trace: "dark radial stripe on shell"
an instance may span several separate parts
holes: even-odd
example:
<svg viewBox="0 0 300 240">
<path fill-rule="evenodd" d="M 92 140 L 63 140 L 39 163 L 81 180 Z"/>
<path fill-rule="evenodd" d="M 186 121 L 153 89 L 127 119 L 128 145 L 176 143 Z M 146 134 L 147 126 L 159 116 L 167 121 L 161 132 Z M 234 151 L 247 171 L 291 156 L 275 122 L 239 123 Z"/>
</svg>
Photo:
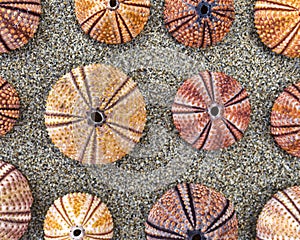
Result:
<svg viewBox="0 0 300 240">
<path fill-rule="evenodd" d="M 164 18 L 166 27 L 176 40 L 187 46 L 198 48 L 204 48 L 213 45 L 222 40 L 229 31 L 235 17 L 234 8 L 233 0 L 226 0 L 221 3 L 215 0 L 211 1 L 203 0 L 196 0 L 191 3 L 185 0 L 166 0 L 165 3 Z"/>
<path fill-rule="evenodd" d="M 146 229 L 145 229 L 147 240 L 158 239 L 210 239 L 211 235 L 215 239 L 238 239 L 237 219 L 232 204 L 221 194 L 204 186 L 197 184 L 180 184 L 173 189 L 167 191 L 154 205 L 150 211 L 146 223 L 145 222 Z M 169 209 L 169 211 L 164 211 L 163 208 Z"/>
<path fill-rule="evenodd" d="M 98 64 L 72 69 L 71 73 L 64 76 L 55 84 L 48 97 L 45 115 L 45 125 L 54 144 L 64 153 L 69 157 L 84 163 L 95 164 L 100 164 L 112 162 L 118 160 L 129 152 L 139 140 L 142 134 L 146 119 L 145 103 L 136 83 L 122 72 L 114 67 Z"/>
<path fill-rule="evenodd" d="M 150 14 L 150 0 L 138 0 L 130 1 L 118 0 L 114 1 L 102 0 L 75 0 L 75 10 L 76 16 L 84 32 L 88 34 L 97 41 L 109 44 L 118 44 L 125 43 L 132 40 L 134 38 L 142 31 L 147 21 Z M 94 17 L 100 13 L 100 17 Z"/>
<path fill-rule="evenodd" d="M 174 123 L 182 138 L 192 145 L 197 149 L 214 150 L 227 147 L 231 145 L 235 142 L 241 139 L 249 123 L 251 110 L 247 92 L 242 87 L 236 80 L 222 73 L 208 72 L 201 72 L 200 74 L 186 80 L 177 92 L 172 109 Z"/>
</svg>

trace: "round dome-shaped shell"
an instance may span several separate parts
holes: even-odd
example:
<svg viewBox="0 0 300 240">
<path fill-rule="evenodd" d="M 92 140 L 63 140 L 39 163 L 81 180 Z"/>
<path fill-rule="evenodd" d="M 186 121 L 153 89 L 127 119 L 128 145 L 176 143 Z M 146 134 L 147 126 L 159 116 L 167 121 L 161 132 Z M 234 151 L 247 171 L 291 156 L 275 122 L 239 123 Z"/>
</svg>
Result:
<svg viewBox="0 0 300 240">
<path fill-rule="evenodd" d="M 21 47 L 27 43 L 34 35 L 38 27 L 41 13 L 41 4 L 40 0 L 31 0 L 27 1 L 19 0 L 9 0 L 11 1 L 0 0 L 0 24 L 1 28 L 0 33 L 0 53 L 6 53 Z"/>
<path fill-rule="evenodd" d="M 290 188 L 286 189 L 275 194 L 266 204 L 263 208 L 259 216 L 257 223 L 256 229 L 257 233 L 256 238 L 258 240 L 262 240 L 281 239 L 283 240 L 300 239 L 300 190 L 299 186 L 295 186 Z"/>
<path fill-rule="evenodd" d="M 16 169 L 13 165 L 0 161 L 0 240 L 19 240 L 26 230 L 31 219 L 31 213 L 30 209 L 33 202 L 33 198 L 31 192 L 27 179 L 23 176 L 21 172 Z"/>
<path fill-rule="evenodd" d="M 300 57 L 300 0 L 276 0 L 268 1 L 264 0 L 262 1 L 257 1 L 255 5 L 255 25 L 262 42 L 272 49 L 276 53 L 285 55 L 289 57 Z"/>
<path fill-rule="evenodd" d="M 222 40 L 229 31 L 235 17 L 234 8 L 234 0 L 215 0 L 211 1 L 205 0 L 165 0 L 164 21 L 167 29 L 177 41 L 186 46 L 197 48 L 204 48 L 213 45 Z"/>
<path fill-rule="evenodd" d="M 295 156 L 300 157 L 300 82 L 290 86 L 285 89 L 275 101 L 272 109 L 271 118 L 271 133 L 279 146 L 286 151 L 291 154 Z"/>
<path fill-rule="evenodd" d="M 63 240 L 61 239 L 69 240 L 84 240 L 105 239 L 110 240 L 113 236 L 113 222 L 112 217 L 106 205 L 98 198 L 92 195 L 84 193 L 71 193 L 57 199 L 47 212 L 44 223 L 44 240 Z"/>
<path fill-rule="evenodd" d="M 181 137 L 197 149 L 214 150 L 230 146 L 242 137 L 249 124 L 251 110 L 247 92 L 242 87 L 239 82 L 223 73 L 206 71 L 187 79 L 178 90 L 172 108 L 173 117 L 174 123 L 179 132 Z"/>
<path fill-rule="evenodd" d="M 98 64 L 94 64 L 88 66 L 76 68 L 58 80 L 48 95 L 45 117 L 45 123 L 49 134 L 54 144 L 65 154 L 69 157 L 84 163 L 95 164 L 102 164 L 116 161 L 131 151 L 142 135 L 146 120 L 146 112 L 144 99 L 139 90 L 136 83 L 122 72 L 114 67 Z"/>
<path fill-rule="evenodd" d="M 164 239 L 200 240 L 210 239 L 215 240 L 224 239 L 229 240 L 238 239 L 238 221 L 232 203 L 220 193 L 199 184 L 179 184 L 173 189 L 167 191 L 154 205 L 151 209 L 146 222 L 146 234 L 147 240 Z"/>
<path fill-rule="evenodd" d="M 80 25 L 84 32 L 89 35 L 94 39 L 100 42 L 108 44 L 118 44 L 130 41 L 142 31 L 150 15 L 150 0 L 75 0 L 75 12 Z"/>
<path fill-rule="evenodd" d="M 19 116 L 19 112 L 20 104 L 18 95 L 15 89 L 6 81 L 0 77 L 0 136 L 3 136 L 12 129 L 16 122 Z"/>
</svg>

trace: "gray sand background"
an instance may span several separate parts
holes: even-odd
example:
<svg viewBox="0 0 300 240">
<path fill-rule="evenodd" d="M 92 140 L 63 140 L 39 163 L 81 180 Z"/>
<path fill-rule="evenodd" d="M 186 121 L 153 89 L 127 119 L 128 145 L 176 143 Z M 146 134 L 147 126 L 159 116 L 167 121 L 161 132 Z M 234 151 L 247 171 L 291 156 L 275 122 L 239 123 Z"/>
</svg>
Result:
<svg viewBox="0 0 300 240">
<path fill-rule="evenodd" d="M 269 132 L 269 118 L 273 102 L 286 86 L 300 81 L 299 59 L 290 59 L 273 53 L 262 44 L 254 28 L 253 17 L 254 0 L 235 0 L 236 18 L 230 32 L 223 41 L 213 47 L 203 50 L 187 48 L 176 42 L 167 32 L 163 24 L 163 1 L 152 1 L 151 16 L 143 32 L 132 42 L 116 46 L 110 46 L 96 42 L 82 32 L 75 18 L 73 0 L 42 0 L 43 12 L 38 32 L 28 45 L 19 50 L 0 56 L 0 75 L 13 84 L 19 93 L 22 106 L 21 111 L 22 115 L 13 131 L 0 139 L 0 151 L 1 159 L 14 164 L 28 179 L 35 199 L 32 209 L 32 219 L 27 232 L 22 239 L 43 239 L 43 221 L 47 210 L 56 198 L 68 193 L 78 191 L 91 193 L 100 197 L 108 206 L 114 218 L 115 230 L 114 239 L 145 239 L 144 230 L 144 222 L 153 203 L 169 188 L 180 182 L 197 182 L 216 189 L 221 192 L 234 203 L 239 221 L 239 239 L 255 239 L 255 226 L 258 215 L 266 201 L 277 191 L 300 183 L 299 173 L 300 167 L 299 159 L 288 155 L 277 146 Z M 120 161 L 105 167 L 87 166 L 66 157 L 51 143 L 46 130 L 43 116 L 47 94 L 58 78 L 78 66 L 96 62 L 112 64 L 120 68 L 137 82 L 147 104 L 147 124 L 141 141 L 131 153 Z M 187 77 L 204 70 L 221 71 L 236 78 L 248 90 L 252 109 L 251 122 L 242 140 L 227 149 L 214 152 L 197 151 L 193 149 L 180 138 L 173 124 L 170 110 L 172 101 L 178 88 Z"/>
</svg>

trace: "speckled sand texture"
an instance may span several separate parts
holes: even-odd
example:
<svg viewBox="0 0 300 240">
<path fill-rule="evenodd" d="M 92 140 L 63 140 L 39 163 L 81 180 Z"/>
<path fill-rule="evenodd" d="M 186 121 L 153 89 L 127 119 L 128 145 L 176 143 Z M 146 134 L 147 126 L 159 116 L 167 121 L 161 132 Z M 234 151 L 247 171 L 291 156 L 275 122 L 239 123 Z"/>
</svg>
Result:
<svg viewBox="0 0 300 240">
<path fill-rule="evenodd" d="M 20 96 L 21 102 L 21 117 L 13 130 L 0 140 L 0 158 L 14 164 L 28 178 L 35 199 L 32 210 L 32 219 L 27 232 L 22 239 L 34 240 L 43 238 L 43 221 L 47 210 L 55 199 L 70 192 L 84 191 L 100 197 L 107 205 L 114 219 L 115 231 L 114 239 L 145 239 L 144 222 L 151 207 L 164 192 L 179 182 L 188 181 L 200 183 L 221 192 L 234 203 L 239 223 L 239 239 L 254 239 L 256 220 L 263 206 L 272 195 L 280 190 L 300 183 L 300 159 L 289 155 L 278 147 L 269 132 L 270 124 L 269 118 L 272 106 L 275 100 L 285 87 L 300 80 L 299 59 L 290 59 L 272 52 L 260 40 L 256 32 L 253 21 L 254 0 L 235 0 L 236 18 L 228 35 L 216 46 L 203 50 L 187 48 L 177 43 L 175 39 L 169 35 L 163 24 L 163 1 L 152 1 L 151 16 L 144 30 L 131 42 L 124 45 L 108 46 L 94 41 L 82 31 L 76 20 L 73 0 L 42 0 L 43 12 L 39 28 L 34 38 L 23 48 L 0 56 L 0 75 L 14 85 Z M 147 115 L 147 122 L 141 141 L 128 156 L 116 163 L 102 167 L 83 165 L 66 157 L 50 142 L 44 123 L 44 115 L 46 98 L 52 86 L 58 78 L 77 66 L 90 64 L 95 62 L 112 64 L 118 67 L 136 81 L 146 101 Z M 248 129 L 241 140 L 225 150 L 214 152 L 197 151 L 180 138 L 172 121 L 171 106 L 178 87 L 190 76 L 204 70 L 221 71 L 237 79 L 248 92 L 252 110 L 251 121 Z"/>
</svg>

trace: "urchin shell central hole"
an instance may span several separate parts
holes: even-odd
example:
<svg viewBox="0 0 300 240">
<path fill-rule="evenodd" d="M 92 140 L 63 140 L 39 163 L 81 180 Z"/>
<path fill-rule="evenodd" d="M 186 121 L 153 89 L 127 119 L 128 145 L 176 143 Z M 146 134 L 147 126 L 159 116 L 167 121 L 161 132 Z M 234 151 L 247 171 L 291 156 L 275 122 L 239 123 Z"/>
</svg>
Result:
<svg viewBox="0 0 300 240">
<path fill-rule="evenodd" d="M 76 237 L 80 236 L 82 233 L 83 232 L 79 229 L 75 229 L 73 232 L 73 235 Z"/>
<path fill-rule="evenodd" d="M 91 119 L 96 123 L 102 123 L 104 121 L 104 117 L 102 113 L 97 111 L 96 112 L 92 112 L 91 115 Z"/>
<path fill-rule="evenodd" d="M 118 0 L 110 0 L 109 2 L 109 6 L 112 8 L 116 8 L 118 5 Z"/>
<path fill-rule="evenodd" d="M 70 231 L 70 238 L 73 240 L 78 240 L 82 239 L 85 235 L 85 231 L 83 227 L 79 226 L 73 226 Z"/>
<path fill-rule="evenodd" d="M 215 117 L 219 114 L 220 111 L 218 106 L 215 106 L 210 109 L 210 114 Z"/>
<path fill-rule="evenodd" d="M 202 5 L 200 9 L 201 14 L 203 14 L 203 15 L 207 14 L 209 10 L 208 6 L 204 5 Z M 192 240 L 196 240 L 198 239 L 194 239 Z"/>
</svg>

